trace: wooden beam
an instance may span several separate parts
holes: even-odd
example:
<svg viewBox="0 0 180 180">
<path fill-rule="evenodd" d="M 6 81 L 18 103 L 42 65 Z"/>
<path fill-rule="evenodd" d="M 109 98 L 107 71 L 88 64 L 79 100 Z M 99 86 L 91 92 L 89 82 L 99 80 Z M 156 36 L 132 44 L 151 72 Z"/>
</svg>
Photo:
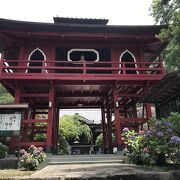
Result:
<svg viewBox="0 0 180 180">
<path fill-rule="evenodd" d="M 143 97 L 143 94 L 129 93 L 118 93 L 118 96 L 121 97 Z"/>
<path fill-rule="evenodd" d="M 99 92 L 89 93 L 91 92 L 80 94 L 82 93 L 77 93 L 71 94 L 67 92 L 67 93 L 62 94 L 58 93 L 57 92 L 56 98 L 60 98 L 58 97 L 63 98 L 73 98 L 71 97 L 75 98 L 88 97 L 106 97 L 106 94 L 105 93 L 101 94 L 97 93 Z"/>
<path fill-rule="evenodd" d="M 21 97 L 40 97 L 38 98 L 44 97 L 48 97 L 48 93 L 23 93 L 22 92 Z"/>
<path fill-rule="evenodd" d="M 47 123 L 49 122 L 45 119 L 46 120 L 42 119 L 43 120 L 39 119 L 36 119 L 32 120 L 23 120 L 23 124 L 27 124 L 36 123 Z"/>
<path fill-rule="evenodd" d="M 28 147 L 33 144 L 34 145 L 38 147 L 42 147 L 40 146 L 45 147 L 46 146 L 46 142 L 37 142 L 31 141 L 33 142 L 21 142 L 20 145 L 22 147 Z"/>
</svg>

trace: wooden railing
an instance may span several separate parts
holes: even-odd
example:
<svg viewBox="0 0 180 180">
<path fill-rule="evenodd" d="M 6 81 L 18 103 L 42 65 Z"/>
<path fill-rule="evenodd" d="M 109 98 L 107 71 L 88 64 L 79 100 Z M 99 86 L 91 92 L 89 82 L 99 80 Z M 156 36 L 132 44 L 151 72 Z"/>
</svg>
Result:
<svg viewBox="0 0 180 180">
<path fill-rule="evenodd" d="M 127 75 L 148 75 L 163 74 L 163 66 L 162 62 L 105 62 L 101 61 L 97 62 L 83 61 L 74 62 L 68 61 L 49 61 L 33 60 L 29 61 L 19 60 L 1 60 L 0 63 L 0 76 L 13 74 L 16 75 L 32 75 L 34 74 L 38 76 L 44 74 L 49 75 L 47 74 L 64 75 L 81 74 L 85 75 L 96 74 L 102 75 L 113 74 L 118 76 Z"/>
</svg>

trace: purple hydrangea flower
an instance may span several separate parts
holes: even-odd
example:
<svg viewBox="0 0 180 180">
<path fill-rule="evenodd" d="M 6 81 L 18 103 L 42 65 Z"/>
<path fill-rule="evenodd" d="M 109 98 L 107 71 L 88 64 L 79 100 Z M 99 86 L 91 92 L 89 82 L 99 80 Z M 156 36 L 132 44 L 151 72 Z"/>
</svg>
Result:
<svg viewBox="0 0 180 180">
<path fill-rule="evenodd" d="M 178 136 L 174 136 L 172 137 L 171 138 L 171 143 L 176 144 L 180 143 L 180 138 Z"/>
<path fill-rule="evenodd" d="M 176 156 L 180 158 L 180 151 L 177 151 L 176 154 Z"/>
<path fill-rule="evenodd" d="M 172 128 L 168 128 L 167 131 L 168 133 L 172 133 L 173 131 L 173 129 Z"/>
<path fill-rule="evenodd" d="M 123 127 L 123 132 L 128 132 L 129 130 L 129 128 L 125 127 L 124 129 Z"/>
<path fill-rule="evenodd" d="M 164 135 L 164 133 L 160 131 L 157 133 L 158 138 L 159 137 L 163 137 Z"/>
<path fill-rule="evenodd" d="M 153 131 L 149 130 L 147 132 L 146 130 L 145 137 L 152 137 L 152 132 Z"/>
<path fill-rule="evenodd" d="M 137 137 L 134 136 L 130 136 L 130 139 L 133 140 Z"/>
<path fill-rule="evenodd" d="M 38 149 L 40 152 L 44 150 L 43 149 L 42 147 L 38 147 Z"/>
<path fill-rule="evenodd" d="M 165 124 L 167 127 L 171 127 L 172 125 L 172 123 L 170 122 L 165 122 Z"/>
</svg>

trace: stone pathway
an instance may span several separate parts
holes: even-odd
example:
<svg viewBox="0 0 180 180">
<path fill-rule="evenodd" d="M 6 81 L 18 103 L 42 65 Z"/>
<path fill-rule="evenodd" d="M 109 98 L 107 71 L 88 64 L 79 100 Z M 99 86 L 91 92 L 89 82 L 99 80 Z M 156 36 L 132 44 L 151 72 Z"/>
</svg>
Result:
<svg viewBox="0 0 180 180">
<path fill-rule="evenodd" d="M 112 164 L 79 164 L 59 165 L 50 165 L 48 166 L 36 173 L 31 176 L 33 178 L 48 178 L 53 179 L 51 178 L 67 179 L 105 179 L 109 178 L 111 179 L 114 177 L 123 176 L 123 177 L 127 176 L 128 177 L 129 175 L 130 180 L 136 174 L 141 174 L 141 176 L 150 176 L 152 179 L 152 175 L 157 173 L 149 171 L 145 171 L 141 168 L 137 166 L 134 165 L 114 163 Z"/>
<path fill-rule="evenodd" d="M 111 164 L 101 163 L 103 164 L 78 164 L 50 165 L 37 172 L 30 176 L 22 177 L 0 178 L 0 180 L 19 180 L 21 179 L 32 180 L 34 179 L 39 180 L 84 180 L 118 180 L 180 180 L 180 171 L 164 172 L 148 171 L 139 166 L 126 164 L 113 163 Z"/>
</svg>

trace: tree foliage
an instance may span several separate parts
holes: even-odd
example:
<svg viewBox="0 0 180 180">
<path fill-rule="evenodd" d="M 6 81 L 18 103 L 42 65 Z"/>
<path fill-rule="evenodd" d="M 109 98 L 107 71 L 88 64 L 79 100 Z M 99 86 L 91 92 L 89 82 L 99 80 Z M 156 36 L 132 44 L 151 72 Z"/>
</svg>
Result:
<svg viewBox="0 0 180 180">
<path fill-rule="evenodd" d="M 100 148 L 102 148 L 103 144 L 103 133 L 99 134 L 99 135 L 96 140 L 96 145 Z"/>
<path fill-rule="evenodd" d="M 154 18 L 156 23 L 159 23 L 163 25 L 166 25 L 166 28 L 162 29 L 161 33 L 158 35 L 161 39 L 165 41 L 169 41 L 169 43 L 165 50 L 163 54 L 165 61 L 166 68 L 168 71 L 180 69 L 180 1 L 178 0 L 153 0 L 151 7 L 151 13 Z"/>
<path fill-rule="evenodd" d="M 81 136 L 84 136 L 88 143 L 89 142 L 92 140 L 92 134 L 91 130 L 89 126 L 83 123 L 82 118 L 79 114 L 76 114 L 72 116 L 70 115 L 64 115 L 60 120 L 59 126 L 59 130 L 60 136 L 64 136 L 67 140 L 79 140 Z"/>
<path fill-rule="evenodd" d="M 2 85 L 1 83 L 0 86 L 0 103 L 6 103 L 4 104 L 11 103 L 13 102 L 13 98 L 11 94 L 7 92 L 7 91 Z"/>
</svg>

